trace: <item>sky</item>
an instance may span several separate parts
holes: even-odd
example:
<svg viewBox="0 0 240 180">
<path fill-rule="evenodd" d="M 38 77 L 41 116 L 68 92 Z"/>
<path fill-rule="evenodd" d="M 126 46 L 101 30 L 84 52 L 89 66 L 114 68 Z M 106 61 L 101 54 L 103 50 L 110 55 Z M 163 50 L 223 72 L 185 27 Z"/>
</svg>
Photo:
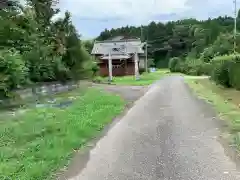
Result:
<svg viewBox="0 0 240 180">
<path fill-rule="evenodd" d="M 189 18 L 206 19 L 209 17 L 216 17 L 220 15 L 226 15 L 233 16 L 234 12 L 234 7 L 233 0 L 60 0 L 59 9 L 60 7 L 62 14 L 67 10 L 71 12 L 72 16 L 72 20 L 78 31 L 82 36 L 85 39 L 93 38 L 97 36 L 106 28 L 108 29 L 120 27 L 128 25 L 146 25 L 152 21 L 161 22 L 165 22 L 171 20 L 176 20 L 185 18 Z M 237 8 L 239 8 L 240 0 L 237 0 Z"/>
</svg>

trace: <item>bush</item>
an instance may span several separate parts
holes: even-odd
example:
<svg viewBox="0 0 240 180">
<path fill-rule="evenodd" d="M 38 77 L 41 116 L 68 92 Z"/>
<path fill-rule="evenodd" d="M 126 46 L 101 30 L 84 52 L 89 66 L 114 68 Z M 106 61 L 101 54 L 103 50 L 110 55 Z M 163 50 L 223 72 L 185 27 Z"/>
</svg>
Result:
<svg viewBox="0 0 240 180">
<path fill-rule="evenodd" d="M 85 70 L 81 72 L 81 76 L 85 78 L 93 78 L 97 76 L 99 71 L 98 60 L 90 56 L 89 56 L 86 61 L 84 61 L 82 69 Z"/>
<path fill-rule="evenodd" d="M 212 72 L 212 68 L 213 68 L 211 63 L 203 63 L 201 66 L 201 73 L 204 75 L 209 75 L 210 76 Z"/>
<path fill-rule="evenodd" d="M 219 56 L 218 56 L 213 59 L 211 63 L 212 63 L 213 70 L 212 71 L 211 78 L 217 83 L 222 85 L 226 87 L 232 87 L 236 89 L 240 90 L 240 78 L 239 80 L 240 74 L 240 55 L 238 54 L 231 55 Z"/>
<path fill-rule="evenodd" d="M 99 67 L 97 63 L 98 62 L 93 62 L 92 69 L 91 70 L 94 78 L 96 76 L 100 68 Z"/>
<path fill-rule="evenodd" d="M 230 83 L 230 79 L 229 75 L 230 65 L 232 62 L 234 58 L 234 55 L 226 55 L 224 56 L 217 56 L 214 58 L 213 58 L 211 62 L 213 67 L 211 75 L 211 78 L 218 84 L 220 84 L 226 87 L 231 87 Z"/>
<path fill-rule="evenodd" d="M 170 59 L 169 62 L 168 66 L 171 72 L 180 72 L 180 67 L 181 59 L 178 57 L 174 57 Z"/>
<path fill-rule="evenodd" d="M 181 70 L 182 70 L 181 72 L 185 74 L 197 76 L 204 74 L 203 71 L 203 67 L 202 69 L 203 62 L 199 59 L 186 58 L 186 59 L 182 65 Z"/>
<path fill-rule="evenodd" d="M 209 63 L 211 61 L 215 54 L 214 50 L 212 46 L 205 48 L 203 52 L 201 53 L 200 58 L 203 62 L 205 62 Z"/>
<path fill-rule="evenodd" d="M 169 66 L 169 70 L 170 68 L 171 72 L 180 72 L 189 75 L 197 76 L 204 75 L 210 75 L 212 70 L 212 65 L 209 63 L 204 62 L 201 58 L 199 59 L 192 57 L 189 56 L 184 59 L 186 60 L 182 60 L 179 58 L 174 58 L 170 59 Z"/>
<path fill-rule="evenodd" d="M 230 65 L 229 71 L 229 75 L 230 85 L 235 88 L 239 90 L 240 90 L 240 77 L 239 79 L 240 75 L 240 55 L 235 55 L 233 58 L 233 59 Z"/>
<path fill-rule="evenodd" d="M 95 83 L 102 83 L 107 82 L 109 81 L 105 78 L 100 76 L 96 76 L 91 80 Z"/>
<path fill-rule="evenodd" d="M 0 96 L 3 97 L 9 96 L 9 91 L 20 86 L 21 85 L 25 84 L 28 80 L 27 77 L 28 73 L 28 69 L 26 67 L 21 55 L 20 56 L 19 52 L 14 49 L 10 50 L 1 50 L 0 53 Z"/>
<path fill-rule="evenodd" d="M 62 59 L 60 58 L 55 59 L 55 57 L 51 55 L 51 48 L 49 47 L 41 41 L 36 40 L 36 44 L 39 44 L 37 45 L 33 45 L 33 47 L 28 51 L 22 52 L 22 56 L 29 70 L 29 79 L 33 82 L 37 82 L 52 81 L 56 80 L 56 70 L 59 66 L 61 69 L 66 66 L 62 63 Z"/>
<path fill-rule="evenodd" d="M 190 66 L 190 70 L 189 75 L 199 76 L 203 74 L 202 68 L 203 62 L 199 59 L 193 59 L 191 63 L 192 63 Z"/>
</svg>

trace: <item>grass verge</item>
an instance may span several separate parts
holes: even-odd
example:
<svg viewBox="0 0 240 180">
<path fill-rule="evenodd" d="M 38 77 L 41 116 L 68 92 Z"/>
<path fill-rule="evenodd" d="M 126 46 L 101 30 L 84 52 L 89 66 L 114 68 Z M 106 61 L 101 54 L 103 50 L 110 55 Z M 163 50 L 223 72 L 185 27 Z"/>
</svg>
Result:
<svg viewBox="0 0 240 180">
<path fill-rule="evenodd" d="M 127 85 L 138 86 L 142 86 L 149 85 L 160 79 L 162 77 L 169 73 L 169 70 L 167 69 L 163 69 L 155 72 L 149 73 L 144 73 L 141 75 L 139 80 L 137 80 L 136 81 L 135 76 L 129 76 L 117 77 L 113 77 L 113 81 L 112 84 L 119 85 Z M 103 77 L 99 77 L 95 78 L 101 83 L 102 82 L 106 82 L 108 81 L 108 77 L 102 78 Z"/>
<path fill-rule="evenodd" d="M 240 134 L 239 136 L 240 128 L 240 107 L 239 109 L 240 101 L 240 91 L 238 91 L 234 89 L 228 89 L 217 85 L 213 82 L 208 79 L 187 79 L 185 80 L 197 95 L 202 99 L 203 99 L 212 104 L 215 109 L 218 113 L 220 118 L 226 121 L 227 125 L 228 125 L 230 134 L 233 138 L 233 143 L 238 146 L 238 149 L 240 149 Z"/>
<path fill-rule="evenodd" d="M 75 150 L 77 150 L 92 138 L 96 136 L 103 128 L 107 124 L 117 115 L 123 110 L 125 103 L 119 96 L 112 95 L 96 89 L 89 88 L 83 95 L 78 94 L 77 98 L 72 105 L 65 109 L 53 108 L 47 108 L 33 109 L 24 114 L 18 116 L 11 120 L 1 121 L 0 126 L 0 179 L 4 178 L 22 180 L 40 180 L 51 179 L 51 175 L 56 171 L 65 165 Z"/>
</svg>

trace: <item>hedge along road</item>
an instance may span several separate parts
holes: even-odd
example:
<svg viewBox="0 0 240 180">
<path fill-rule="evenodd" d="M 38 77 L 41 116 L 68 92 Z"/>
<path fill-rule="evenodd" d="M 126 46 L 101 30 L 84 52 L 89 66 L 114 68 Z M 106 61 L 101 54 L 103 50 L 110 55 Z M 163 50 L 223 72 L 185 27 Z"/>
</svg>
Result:
<svg viewBox="0 0 240 180">
<path fill-rule="evenodd" d="M 220 132 L 218 123 L 216 121 L 215 115 L 209 106 L 193 96 L 190 92 L 182 77 L 176 76 L 164 78 L 152 86 L 148 92 L 140 99 L 136 103 L 133 107 L 97 144 L 95 148 L 90 151 L 90 158 L 84 169 L 76 176 L 69 178 L 69 180 L 166 180 L 235 180 L 240 179 L 240 174 L 236 167 L 236 165 L 225 153 L 224 149 L 218 139 Z"/>
</svg>

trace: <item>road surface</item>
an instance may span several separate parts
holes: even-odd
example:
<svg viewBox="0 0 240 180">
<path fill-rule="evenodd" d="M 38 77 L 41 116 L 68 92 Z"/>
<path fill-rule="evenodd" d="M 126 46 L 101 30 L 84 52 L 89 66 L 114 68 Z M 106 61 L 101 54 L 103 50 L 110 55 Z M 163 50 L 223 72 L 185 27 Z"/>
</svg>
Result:
<svg viewBox="0 0 240 180">
<path fill-rule="evenodd" d="M 182 77 L 175 76 L 173 77 L 167 77 L 154 84 L 146 94 L 142 98 L 135 102 L 135 104 L 129 111 L 97 144 L 95 148 L 91 150 L 88 162 L 83 170 L 77 175 L 68 180 L 240 180 L 240 175 L 235 164 L 225 153 L 224 149 L 218 139 L 220 132 L 213 113 L 210 107 L 203 103 L 192 95 L 188 88 L 184 83 Z"/>
</svg>

